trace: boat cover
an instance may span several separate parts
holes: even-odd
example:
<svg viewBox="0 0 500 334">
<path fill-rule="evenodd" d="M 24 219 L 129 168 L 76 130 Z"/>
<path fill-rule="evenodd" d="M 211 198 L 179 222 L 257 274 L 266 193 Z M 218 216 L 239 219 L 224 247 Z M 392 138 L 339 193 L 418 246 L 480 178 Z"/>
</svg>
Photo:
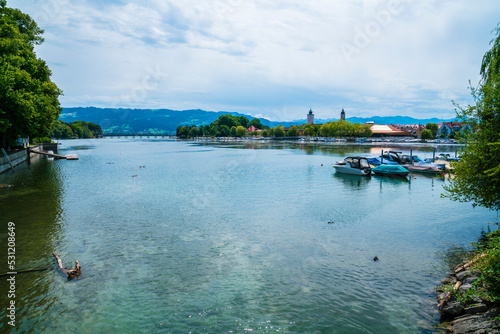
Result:
<svg viewBox="0 0 500 334">
<path fill-rule="evenodd" d="M 381 165 L 381 161 L 380 157 L 372 157 L 374 158 L 369 158 L 367 159 L 370 164 L 375 165 Z M 383 165 L 398 165 L 398 163 L 393 161 L 387 160 L 389 159 L 384 158 L 383 161 Z"/>
<path fill-rule="evenodd" d="M 403 167 L 399 165 L 384 165 L 386 164 L 375 167 L 372 171 L 375 173 L 380 174 L 408 174 L 409 172 L 408 170 Z"/>
</svg>

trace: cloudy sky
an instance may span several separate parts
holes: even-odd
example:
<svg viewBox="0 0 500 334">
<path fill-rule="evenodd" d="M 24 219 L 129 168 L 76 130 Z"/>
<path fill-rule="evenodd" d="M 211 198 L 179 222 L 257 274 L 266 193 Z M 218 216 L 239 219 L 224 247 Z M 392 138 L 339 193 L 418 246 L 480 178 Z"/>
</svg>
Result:
<svg viewBox="0 0 500 334">
<path fill-rule="evenodd" d="M 198 109 L 239 112 L 280 121 L 302 119 L 311 107 L 317 118 L 338 118 L 341 108 L 345 109 L 348 117 L 385 116 L 404 115 L 419 118 L 439 117 L 448 118 L 455 116 L 452 100 L 464 104 L 470 103 L 469 79 L 477 85 L 481 59 L 494 35 L 492 31 L 500 21 L 500 3 L 496 0 L 277 0 L 273 1 L 255 0 L 111 0 L 8 0 L 8 6 L 18 8 L 32 16 L 44 30 L 45 42 L 36 49 L 37 55 L 47 62 L 53 73 L 52 79 L 65 93 L 60 99 L 62 107 L 95 107 Z"/>
</svg>

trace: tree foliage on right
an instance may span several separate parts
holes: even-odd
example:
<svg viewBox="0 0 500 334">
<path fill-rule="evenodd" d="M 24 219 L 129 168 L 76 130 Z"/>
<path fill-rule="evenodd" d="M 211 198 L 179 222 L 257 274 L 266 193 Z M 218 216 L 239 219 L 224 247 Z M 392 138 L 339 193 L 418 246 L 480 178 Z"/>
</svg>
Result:
<svg viewBox="0 0 500 334">
<path fill-rule="evenodd" d="M 460 153 L 461 160 L 453 164 L 455 171 L 455 177 L 445 188 L 444 196 L 456 201 L 467 202 L 494 210 L 500 210 L 500 29 L 498 26 L 494 31 L 497 37 L 492 40 L 492 48 L 486 52 L 483 58 L 480 71 L 481 80 L 477 88 L 471 88 L 475 104 L 463 108 L 457 105 L 457 115 L 464 121 L 470 124 L 474 130 L 461 135 L 460 139 L 464 142 L 464 146 Z"/>
</svg>

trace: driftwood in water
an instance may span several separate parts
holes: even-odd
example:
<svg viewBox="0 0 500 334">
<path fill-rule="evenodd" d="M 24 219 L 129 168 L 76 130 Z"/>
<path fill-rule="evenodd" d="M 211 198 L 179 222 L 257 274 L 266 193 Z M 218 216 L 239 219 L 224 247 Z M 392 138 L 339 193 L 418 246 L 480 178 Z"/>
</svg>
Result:
<svg viewBox="0 0 500 334">
<path fill-rule="evenodd" d="M 454 271 L 455 274 L 463 270 L 468 268 L 474 264 L 479 260 L 487 255 L 486 253 L 483 253 L 478 256 L 477 256 L 473 259 L 467 263 L 462 265 L 462 264 L 456 267 Z"/>
<path fill-rule="evenodd" d="M 54 252 L 53 255 L 55 258 L 58 264 L 59 269 L 65 274 L 68 276 L 68 279 L 79 278 L 81 275 L 81 267 L 79 264 L 78 260 L 75 261 L 75 265 L 71 269 L 67 269 L 62 263 L 62 261 L 56 252 Z"/>
<path fill-rule="evenodd" d="M 449 299 L 450 299 L 452 295 L 450 291 L 449 290 L 438 305 L 438 307 L 442 307 L 445 303 L 447 303 Z M 457 291 L 462 284 L 462 282 L 458 281 L 455 285 L 453 289 L 453 291 Z"/>
</svg>

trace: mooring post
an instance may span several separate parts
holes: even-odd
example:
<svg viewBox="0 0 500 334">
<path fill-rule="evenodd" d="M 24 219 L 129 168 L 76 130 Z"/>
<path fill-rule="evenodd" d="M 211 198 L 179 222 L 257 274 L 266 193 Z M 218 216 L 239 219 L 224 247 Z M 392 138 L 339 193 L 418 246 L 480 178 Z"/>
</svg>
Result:
<svg viewBox="0 0 500 334">
<path fill-rule="evenodd" d="M 381 153 L 381 161 L 380 159 L 382 165 L 383 163 L 383 154 L 384 150 L 382 150 Z"/>
<path fill-rule="evenodd" d="M 433 148 L 433 162 L 435 162 L 435 158 L 436 148 Z"/>
<path fill-rule="evenodd" d="M 410 151 L 410 165 L 413 165 L 412 150 L 411 148 Z"/>
</svg>

